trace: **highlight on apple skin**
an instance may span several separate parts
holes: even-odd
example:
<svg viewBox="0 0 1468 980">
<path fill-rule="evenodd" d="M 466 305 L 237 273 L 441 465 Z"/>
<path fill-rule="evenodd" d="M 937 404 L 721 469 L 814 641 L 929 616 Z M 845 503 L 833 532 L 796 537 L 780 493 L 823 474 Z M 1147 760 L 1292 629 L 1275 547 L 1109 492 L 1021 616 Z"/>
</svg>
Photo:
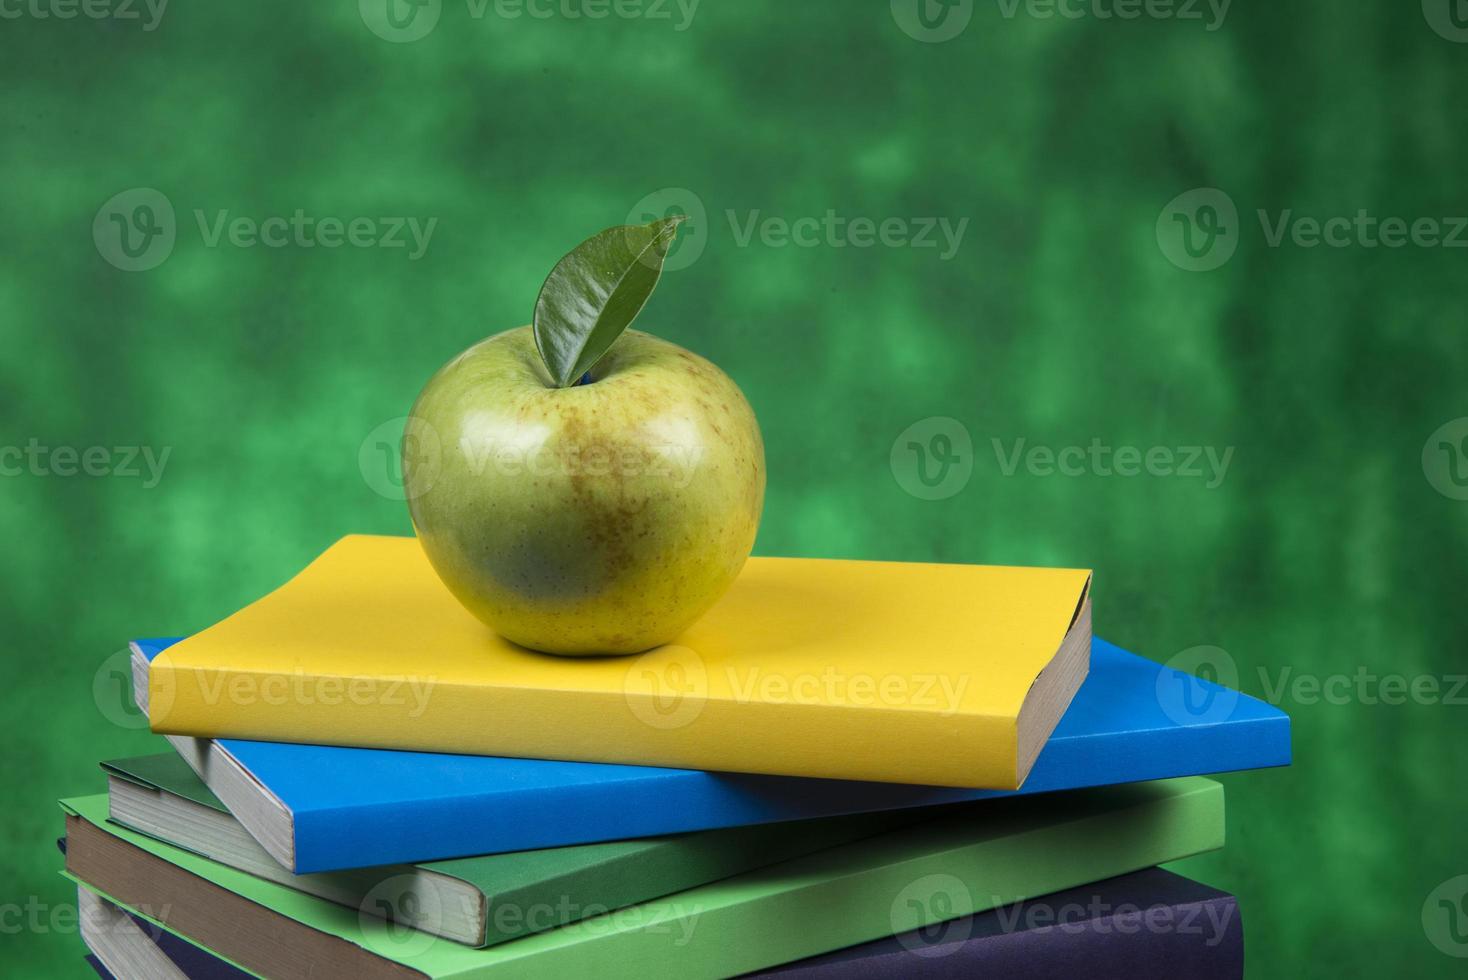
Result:
<svg viewBox="0 0 1468 980">
<path fill-rule="evenodd" d="M 713 605 L 738 576 L 753 546 L 763 504 L 766 475 L 762 440 L 754 413 L 733 380 L 706 359 L 644 332 L 626 330 L 578 384 L 559 388 L 546 369 L 530 325 L 487 338 L 455 357 L 430 379 L 412 408 L 407 436 L 431 432 L 439 448 L 433 468 L 417 467 L 404 452 L 404 479 L 412 520 L 427 557 L 445 584 L 466 608 L 503 637 L 534 650 L 565 655 L 630 654 L 672 641 Z"/>
</svg>

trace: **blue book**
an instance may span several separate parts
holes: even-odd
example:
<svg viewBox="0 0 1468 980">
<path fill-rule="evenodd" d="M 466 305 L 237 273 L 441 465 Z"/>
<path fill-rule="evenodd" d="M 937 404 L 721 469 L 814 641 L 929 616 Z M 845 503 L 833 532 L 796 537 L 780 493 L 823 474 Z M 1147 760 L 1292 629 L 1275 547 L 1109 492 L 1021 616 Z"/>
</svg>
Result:
<svg viewBox="0 0 1468 980">
<path fill-rule="evenodd" d="M 1012 792 L 615 765 L 166 736 L 236 818 L 283 866 L 297 874 L 563 846 L 735 826 L 1286 765 L 1290 763 L 1290 721 L 1284 713 L 1254 698 L 1174 670 L 1094 639 L 1090 673 L 1020 789 Z M 133 643 L 134 696 L 146 698 L 148 661 L 177 640 L 143 640 Z"/>
<path fill-rule="evenodd" d="M 746 976 L 748 980 L 963 980 L 978 977 L 1023 977 L 1029 980 L 1084 978 L 1088 980 L 1240 980 L 1244 974 L 1244 929 L 1235 896 L 1158 868 L 1152 868 L 851 947 Z"/>
</svg>

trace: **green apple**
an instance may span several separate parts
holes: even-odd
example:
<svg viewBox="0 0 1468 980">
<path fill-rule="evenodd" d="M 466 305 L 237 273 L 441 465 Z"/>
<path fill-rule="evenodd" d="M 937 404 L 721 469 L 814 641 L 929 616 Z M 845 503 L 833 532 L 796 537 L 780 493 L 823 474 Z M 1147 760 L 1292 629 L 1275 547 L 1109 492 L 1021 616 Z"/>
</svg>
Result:
<svg viewBox="0 0 1468 980">
<path fill-rule="evenodd" d="M 738 575 L 752 548 L 761 514 L 766 479 L 762 440 L 754 413 L 733 380 L 706 359 L 643 332 L 623 332 L 578 382 L 565 387 L 550 374 L 530 325 L 489 337 L 451 360 L 430 379 L 411 411 L 405 453 L 405 486 L 414 525 L 431 565 L 461 603 L 503 637 L 534 650 L 573 656 L 640 652 L 675 639 L 718 599 Z M 432 444 L 432 465 L 416 465 L 412 449 Z"/>
</svg>

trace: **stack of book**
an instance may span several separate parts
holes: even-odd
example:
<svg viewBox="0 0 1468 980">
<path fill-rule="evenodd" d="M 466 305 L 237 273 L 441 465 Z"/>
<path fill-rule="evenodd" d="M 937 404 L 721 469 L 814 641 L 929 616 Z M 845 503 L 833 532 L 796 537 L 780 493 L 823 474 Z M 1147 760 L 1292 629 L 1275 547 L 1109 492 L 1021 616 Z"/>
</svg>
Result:
<svg viewBox="0 0 1468 980">
<path fill-rule="evenodd" d="M 631 658 L 555 658 L 501 641 L 453 601 L 412 539 L 354 536 L 339 542 L 282 588 L 195 636 L 133 643 L 134 696 L 176 752 L 105 762 L 107 794 L 65 800 L 65 874 L 77 883 L 88 959 L 102 976 L 131 977 L 887 977 L 973 975 L 1235 977 L 1243 972 L 1242 922 L 1233 897 L 1156 867 L 1224 844 L 1223 788 L 1202 774 L 1289 764 L 1289 719 L 1272 707 L 1199 679 L 1183 692 L 1231 704 L 1224 714 L 1169 695 L 1174 680 L 1163 667 L 1091 637 L 1088 571 L 754 557 L 729 594 L 677 643 Z"/>
</svg>

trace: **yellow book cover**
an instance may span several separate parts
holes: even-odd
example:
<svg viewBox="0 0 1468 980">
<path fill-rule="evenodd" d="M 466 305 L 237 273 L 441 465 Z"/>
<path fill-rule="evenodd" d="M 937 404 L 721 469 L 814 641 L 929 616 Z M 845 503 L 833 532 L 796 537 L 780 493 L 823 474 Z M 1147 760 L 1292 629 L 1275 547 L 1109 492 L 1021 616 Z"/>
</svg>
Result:
<svg viewBox="0 0 1468 980">
<path fill-rule="evenodd" d="M 506 642 L 464 610 L 443 586 L 414 538 L 350 536 L 339 541 L 287 584 L 232 616 L 158 654 L 148 674 L 151 729 L 161 733 L 983 788 L 1017 789 L 1086 674 L 1091 646 L 1088 570 L 752 557 L 729 593 L 675 643 L 630 657 L 564 658 L 533 652 Z"/>
</svg>

